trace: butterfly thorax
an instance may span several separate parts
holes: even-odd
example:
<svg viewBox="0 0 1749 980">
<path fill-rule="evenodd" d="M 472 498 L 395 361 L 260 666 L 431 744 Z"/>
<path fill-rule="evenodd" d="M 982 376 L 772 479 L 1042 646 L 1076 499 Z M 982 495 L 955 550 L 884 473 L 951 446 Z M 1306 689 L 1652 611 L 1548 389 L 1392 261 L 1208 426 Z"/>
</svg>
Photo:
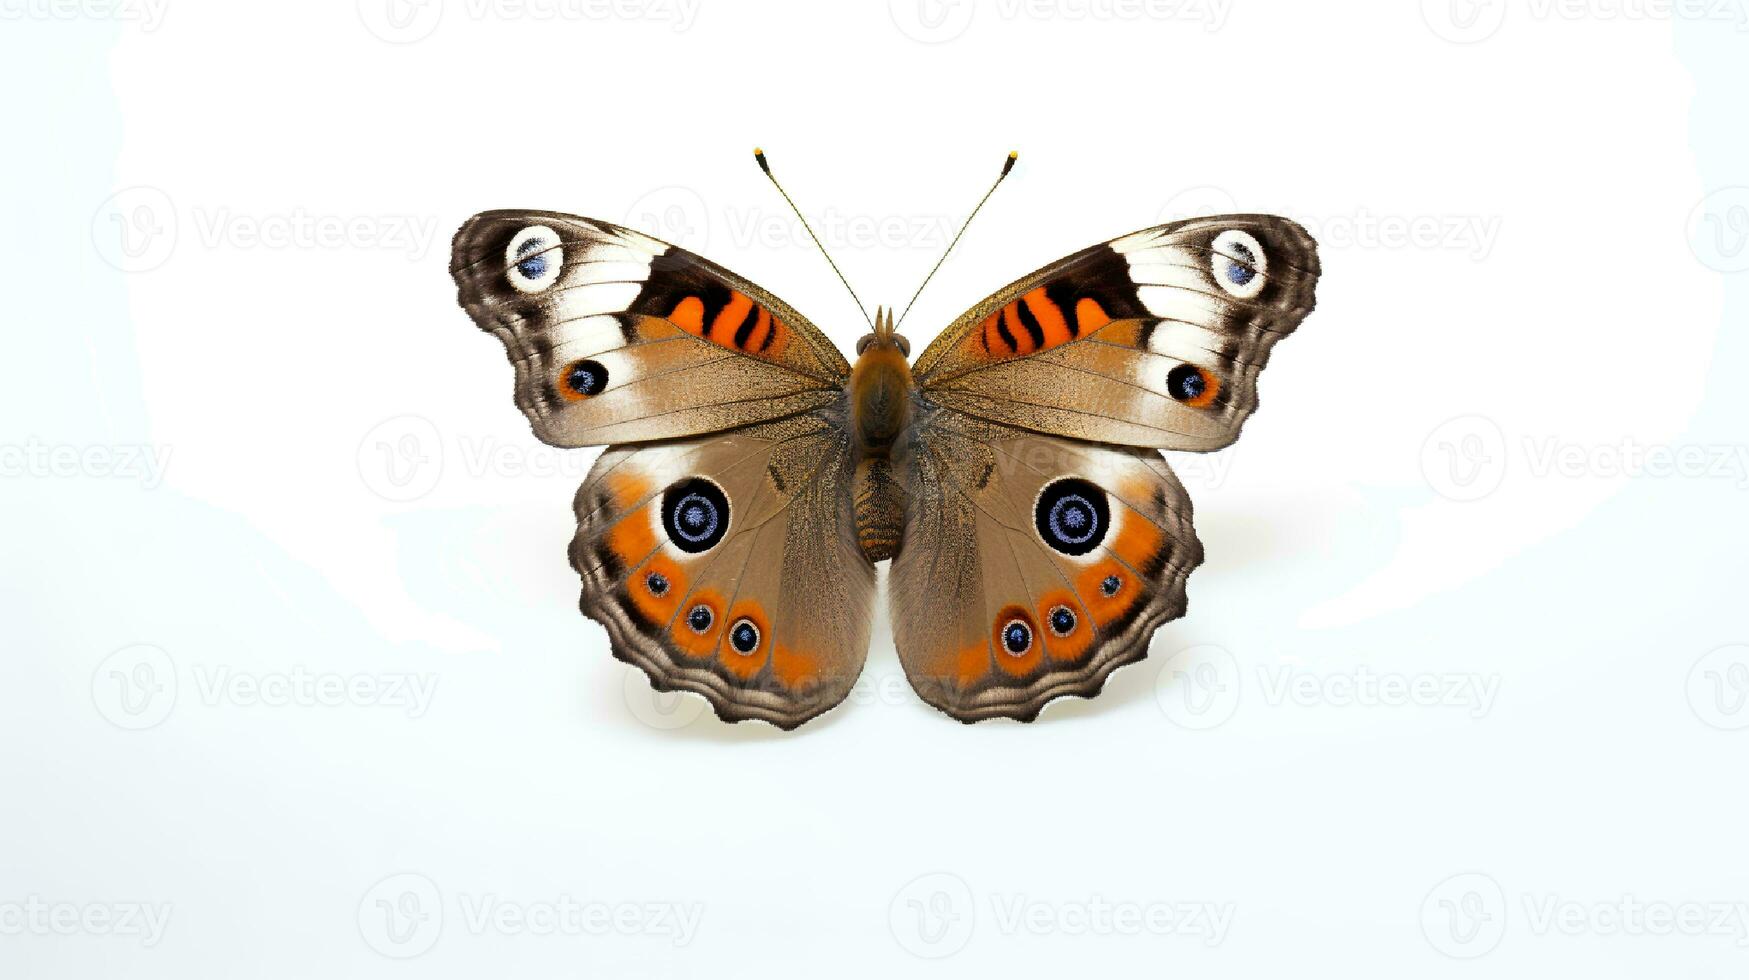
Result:
<svg viewBox="0 0 1749 980">
<path fill-rule="evenodd" d="M 858 538 L 866 557 L 873 562 L 893 557 L 898 550 L 904 517 L 903 497 L 894 478 L 891 457 L 893 447 L 910 422 L 914 393 L 914 382 L 908 359 L 909 344 L 894 331 L 890 312 L 877 315 L 876 331 L 861 339 L 848 386 L 852 433 L 857 458 L 855 495 Z"/>
</svg>

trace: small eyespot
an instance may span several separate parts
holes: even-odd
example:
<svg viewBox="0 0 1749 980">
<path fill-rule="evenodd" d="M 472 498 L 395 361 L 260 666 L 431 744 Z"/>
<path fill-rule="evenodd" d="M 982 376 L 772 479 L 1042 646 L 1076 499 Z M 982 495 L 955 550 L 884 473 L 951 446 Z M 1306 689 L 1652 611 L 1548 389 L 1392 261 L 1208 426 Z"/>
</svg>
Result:
<svg viewBox="0 0 1749 980">
<path fill-rule="evenodd" d="M 564 371 L 564 389 L 567 396 L 576 399 L 591 397 L 599 393 L 606 388 L 609 376 L 606 367 L 596 360 L 580 360 L 569 365 Z"/>
<path fill-rule="evenodd" d="M 1114 574 L 1104 578 L 1100 584 L 1100 590 L 1103 596 L 1108 598 L 1116 595 L 1121 587 L 1122 583 L 1120 577 Z"/>
<path fill-rule="evenodd" d="M 1016 618 L 1007 622 L 1002 628 L 1001 639 L 1004 648 L 1010 655 L 1023 656 L 1033 645 L 1033 635 L 1031 626 L 1023 619 Z"/>
<path fill-rule="evenodd" d="M 714 482 L 700 476 L 673 483 L 663 494 L 662 521 L 670 542 L 682 551 L 695 554 L 709 550 L 721 542 L 727 532 L 730 519 L 729 499 Z"/>
<path fill-rule="evenodd" d="M 729 643 L 734 650 L 743 655 L 750 655 L 759 649 L 761 638 L 761 634 L 758 627 L 750 618 L 740 618 L 729 628 Z"/>
<path fill-rule="evenodd" d="M 1206 370 L 1191 364 L 1180 364 L 1167 373 L 1166 386 L 1167 394 L 1175 400 L 1194 408 L 1202 408 L 1212 404 L 1220 388 L 1218 379 Z"/>
<path fill-rule="evenodd" d="M 1066 606 L 1059 605 L 1052 608 L 1049 613 L 1048 620 L 1051 631 L 1055 636 L 1065 637 L 1073 633 L 1078 623 L 1078 619 L 1074 612 Z"/>
<path fill-rule="evenodd" d="M 522 229 L 512 237 L 505 250 L 506 278 L 514 288 L 523 293 L 540 293 L 556 282 L 563 265 L 563 250 L 560 237 L 553 229 L 539 224 Z"/>
<path fill-rule="evenodd" d="M 646 587 L 652 596 L 660 597 L 665 595 L 669 591 L 670 585 L 669 580 L 660 573 L 652 572 L 647 575 L 645 581 Z"/>
<path fill-rule="evenodd" d="M 1232 295 L 1244 299 L 1255 298 L 1266 283 L 1267 260 L 1263 247 L 1251 234 L 1235 229 L 1220 232 L 1211 245 L 1211 275 L 1224 291 Z"/>
<path fill-rule="evenodd" d="M 1073 556 L 1084 555 L 1094 550 L 1104 539 L 1110 524 L 1109 502 L 1104 491 L 1088 481 L 1076 478 L 1063 478 L 1049 484 L 1041 490 L 1035 506 L 1035 526 L 1043 542 L 1057 552 Z"/>
<path fill-rule="evenodd" d="M 696 633 L 703 634 L 709 630 L 714 622 L 715 616 L 713 611 L 707 604 L 697 604 L 689 611 L 686 622 L 689 628 Z"/>
</svg>

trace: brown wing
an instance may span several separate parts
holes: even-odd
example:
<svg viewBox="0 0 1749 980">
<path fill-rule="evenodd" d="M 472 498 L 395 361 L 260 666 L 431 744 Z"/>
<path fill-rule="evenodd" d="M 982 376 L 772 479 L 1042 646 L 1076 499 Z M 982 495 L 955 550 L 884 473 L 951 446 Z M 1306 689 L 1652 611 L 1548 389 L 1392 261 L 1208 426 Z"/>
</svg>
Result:
<svg viewBox="0 0 1749 980">
<path fill-rule="evenodd" d="M 562 447 L 648 441 L 730 429 L 824 407 L 836 402 L 850 366 L 827 338 L 791 307 L 738 276 L 694 254 L 620 226 L 554 212 L 511 210 L 476 214 L 455 235 L 451 267 L 461 303 L 479 326 L 501 339 L 516 370 L 515 400 L 543 441 Z"/>
<path fill-rule="evenodd" d="M 1030 722 L 1053 697 L 1097 694 L 1111 670 L 1144 657 L 1154 629 L 1185 612 L 1184 582 L 1203 554 L 1193 531 L 1189 499 L 1157 450 L 1096 446 L 1022 430 L 937 408 L 919 419 L 901 461 L 901 474 L 910 502 L 903 544 L 891 570 L 893 625 L 898 651 L 910 681 L 925 700 L 963 722 L 1003 716 Z"/>
<path fill-rule="evenodd" d="M 1197 451 L 1220 449 L 1233 441 L 1257 402 L 1256 381 L 1274 343 L 1294 330 L 1312 308 L 1319 267 L 1315 243 L 1299 224 L 1267 215 L 1233 215 L 1190 220 L 1147 229 L 1074 254 L 1015 282 L 961 316 L 919 358 L 914 373 L 928 401 L 994 421 L 1090 441 Z"/>
<path fill-rule="evenodd" d="M 761 719 L 789 730 L 839 703 L 852 688 L 866 654 L 875 573 L 856 544 L 850 497 L 851 457 L 842 427 L 826 414 L 813 413 L 705 439 L 607 449 L 577 494 L 578 531 L 571 547 L 572 562 L 583 577 L 582 611 L 607 627 L 615 656 L 641 667 L 659 690 L 680 689 L 704 694 L 724 720 Z"/>
</svg>

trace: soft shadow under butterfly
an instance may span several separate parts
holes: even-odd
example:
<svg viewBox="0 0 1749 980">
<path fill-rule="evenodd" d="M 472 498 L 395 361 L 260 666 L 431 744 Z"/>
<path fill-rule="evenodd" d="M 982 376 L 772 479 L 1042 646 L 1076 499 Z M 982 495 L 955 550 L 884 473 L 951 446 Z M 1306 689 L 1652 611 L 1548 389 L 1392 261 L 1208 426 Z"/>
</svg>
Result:
<svg viewBox="0 0 1749 980">
<path fill-rule="evenodd" d="M 515 399 L 541 440 L 558 447 L 608 445 L 574 498 L 578 525 L 569 556 L 583 580 L 581 610 L 607 628 L 614 655 L 643 669 L 656 689 L 702 693 L 724 720 L 760 719 L 789 730 L 839 704 L 853 687 L 867 653 L 877 562 L 889 559 L 893 633 L 905 672 L 922 699 L 964 723 L 1002 716 L 1031 722 L 1052 698 L 1096 695 L 1113 669 L 1144 658 L 1153 631 L 1186 611 L 1185 579 L 1202 558 L 1186 493 L 1158 450 L 1213 451 L 1231 444 L 1256 404 L 1256 380 L 1273 345 L 1311 312 L 1319 266 L 1314 240 L 1296 222 L 1269 215 L 1230 215 L 1167 223 L 1082 250 L 1011 283 L 955 320 L 914 362 L 890 312 L 879 312 L 850 364 L 821 331 L 781 300 L 710 261 L 620 225 L 545 211 L 498 210 L 475 215 L 455 235 L 451 268 L 467 313 L 505 344 L 516 374 Z"/>
</svg>

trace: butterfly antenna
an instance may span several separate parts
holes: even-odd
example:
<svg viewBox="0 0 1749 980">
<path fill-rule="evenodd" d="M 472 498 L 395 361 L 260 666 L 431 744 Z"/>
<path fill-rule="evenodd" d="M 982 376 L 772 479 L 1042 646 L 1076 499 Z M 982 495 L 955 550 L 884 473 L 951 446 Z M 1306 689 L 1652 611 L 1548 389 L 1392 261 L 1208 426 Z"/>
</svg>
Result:
<svg viewBox="0 0 1749 980">
<path fill-rule="evenodd" d="M 811 228 L 797 206 L 774 176 L 763 150 L 756 147 L 754 153 L 756 161 L 761 169 L 791 208 L 802 225 L 854 300 L 873 332 L 874 324 L 867 313 L 866 308 L 832 258 Z"/>
<path fill-rule="evenodd" d="M 902 324 L 911 307 L 925 287 L 942 265 L 978 212 L 1013 168 L 1017 160 L 1017 151 L 1010 151 L 999 175 L 974 208 L 935 265 L 917 289 L 898 318 L 898 326 Z"/>
</svg>

